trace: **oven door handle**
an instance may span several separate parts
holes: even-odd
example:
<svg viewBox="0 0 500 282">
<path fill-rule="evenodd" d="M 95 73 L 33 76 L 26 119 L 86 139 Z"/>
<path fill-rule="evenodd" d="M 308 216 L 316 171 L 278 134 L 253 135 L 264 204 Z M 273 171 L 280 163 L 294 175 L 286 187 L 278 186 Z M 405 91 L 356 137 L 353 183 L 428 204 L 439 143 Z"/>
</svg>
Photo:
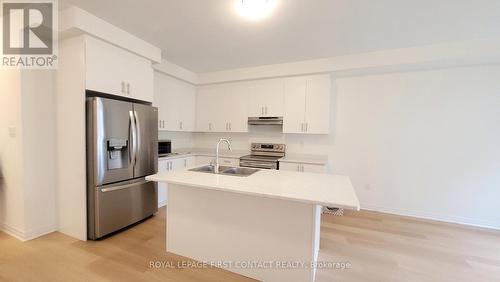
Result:
<svg viewBox="0 0 500 282">
<path fill-rule="evenodd" d="M 251 167 L 269 169 L 276 169 L 276 163 L 271 163 L 273 164 L 263 162 L 249 161 L 240 161 L 240 166 L 243 167 Z"/>
</svg>

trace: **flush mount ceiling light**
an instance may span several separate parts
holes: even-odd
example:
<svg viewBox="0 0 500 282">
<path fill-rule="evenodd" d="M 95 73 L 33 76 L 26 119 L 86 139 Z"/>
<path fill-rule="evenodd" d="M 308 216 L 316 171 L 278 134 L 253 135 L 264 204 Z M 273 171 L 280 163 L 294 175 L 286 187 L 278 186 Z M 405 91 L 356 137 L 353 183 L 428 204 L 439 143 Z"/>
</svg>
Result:
<svg viewBox="0 0 500 282">
<path fill-rule="evenodd" d="M 270 15 L 276 5 L 277 0 L 235 0 L 235 4 L 237 12 L 243 17 L 248 20 L 255 21 L 263 19 Z"/>
</svg>

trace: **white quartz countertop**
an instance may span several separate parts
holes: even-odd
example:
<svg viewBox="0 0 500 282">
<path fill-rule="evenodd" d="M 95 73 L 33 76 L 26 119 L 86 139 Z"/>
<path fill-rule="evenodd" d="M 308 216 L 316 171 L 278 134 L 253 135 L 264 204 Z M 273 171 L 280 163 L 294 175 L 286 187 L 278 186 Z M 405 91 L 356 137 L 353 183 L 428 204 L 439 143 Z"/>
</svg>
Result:
<svg viewBox="0 0 500 282">
<path fill-rule="evenodd" d="M 280 162 L 297 163 L 309 164 L 324 165 L 328 164 L 328 156 L 324 155 L 293 154 L 288 154 L 279 160 Z M 202 156 L 215 157 L 215 150 L 206 148 L 190 148 L 185 149 L 180 149 L 176 150 L 170 155 L 162 157 L 159 157 L 159 160 L 165 160 L 181 158 L 192 156 Z M 221 150 L 219 153 L 220 157 L 225 158 L 239 158 L 250 154 L 250 151 L 240 150 L 235 150 L 231 151 L 225 150 Z"/>
<path fill-rule="evenodd" d="M 172 154 L 163 157 L 159 157 L 159 160 L 164 160 L 182 158 L 192 156 L 202 156 L 215 157 L 215 149 L 192 148 L 194 149 L 183 149 L 175 150 Z M 226 158 L 234 158 L 238 159 L 243 156 L 250 154 L 248 151 L 240 150 L 235 150 L 231 151 L 225 150 L 220 150 L 219 157 Z"/>
<path fill-rule="evenodd" d="M 308 203 L 341 208 L 359 210 L 360 205 L 354 189 L 348 176 L 328 174 L 322 174 L 272 170 L 261 170 L 247 177 L 232 176 L 190 171 L 188 170 L 175 170 L 177 171 L 163 172 L 146 177 L 147 180 L 196 187 L 202 189 L 209 189 L 250 195 L 255 196 L 274 198 Z"/>
</svg>

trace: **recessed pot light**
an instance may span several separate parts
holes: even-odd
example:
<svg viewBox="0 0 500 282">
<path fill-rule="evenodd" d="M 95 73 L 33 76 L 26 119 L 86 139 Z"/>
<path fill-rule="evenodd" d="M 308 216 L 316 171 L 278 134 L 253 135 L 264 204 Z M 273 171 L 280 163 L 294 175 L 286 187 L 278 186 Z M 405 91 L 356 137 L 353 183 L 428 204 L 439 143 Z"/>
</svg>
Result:
<svg viewBox="0 0 500 282">
<path fill-rule="evenodd" d="M 255 21 L 263 19 L 269 16 L 272 12 L 277 4 L 277 0 L 235 0 L 235 6 L 238 13 L 244 18 L 248 20 Z"/>
</svg>

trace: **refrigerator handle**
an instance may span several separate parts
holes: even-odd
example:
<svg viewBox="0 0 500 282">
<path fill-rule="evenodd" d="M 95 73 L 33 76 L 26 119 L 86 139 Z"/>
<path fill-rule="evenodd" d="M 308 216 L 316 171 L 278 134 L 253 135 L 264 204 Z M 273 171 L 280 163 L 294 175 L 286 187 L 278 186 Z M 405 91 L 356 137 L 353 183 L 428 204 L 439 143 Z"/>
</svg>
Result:
<svg viewBox="0 0 500 282">
<path fill-rule="evenodd" d="M 114 185 L 104 186 L 107 188 L 101 188 L 101 191 L 105 193 L 106 192 L 111 192 L 113 191 L 126 189 L 132 187 L 141 185 L 145 184 L 149 182 L 148 180 L 140 180 L 142 181 L 125 184 Z"/>
<path fill-rule="evenodd" d="M 137 161 L 137 157 L 138 149 L 139 147 L 140 149 L 142 141 L 141 138 L 141 130 L 140 121 L 136 111 L 133 111 L 135 119 L 136 132 L 136 136 L 135 149 L 135 157 L 134 166 Z"/>
<path fill-rule="evenodd" d="M 135 166 L 137 150 L 137 129 L 136 125 L 135 112 L 131 111 L 129 111 L 130 122 L 131 126 L 132 138 L 132 144 L 131 149 L 129 149 L 132 153 L 131 160 L 131 164 L 133 168 Z"/>
</svg>

